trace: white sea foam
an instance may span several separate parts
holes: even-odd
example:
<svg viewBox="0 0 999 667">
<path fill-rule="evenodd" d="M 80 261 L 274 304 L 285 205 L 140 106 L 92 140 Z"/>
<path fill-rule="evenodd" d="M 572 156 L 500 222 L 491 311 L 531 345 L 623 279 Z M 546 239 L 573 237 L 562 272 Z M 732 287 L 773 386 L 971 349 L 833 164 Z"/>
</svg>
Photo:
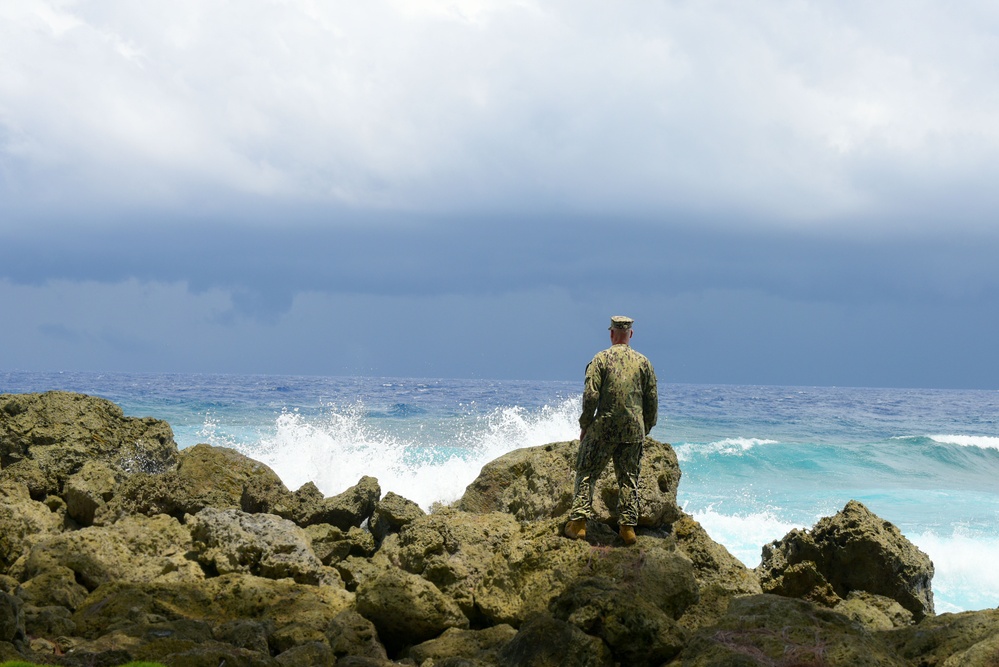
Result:
<svg viewBox="0 0 999 667">
<path fill-rule="evenodd" d="M 704 510 L 690 512 L 694 519 L 699 522 L 713 539 L 724 546 L 747 567 L 753 568 L 760 564 L 763 545 L 782 538 L 794 528 L 803 528 L 804 526 L 786 521 L 771 511 L 741 515 L 726 514 L 716 511 L 712 506 Z"/>
<path fill-rule="evenodd" d="M 307 419 L 298 413 L 288 412 L 278 416 L 275 435 L 238 448 L 244 453 L 269 465 L 292 491 L 310 480 L 327 496 L 336 494 L 355 484 L 364 474 L 377 478 L 383 492 L 394 491 L 427 509 L 435 502 L 452 502 L 463 494 L 466 486 L 474 480 L 484 464 L 514 449 L 572 439 L 578 435 L 578 400 L 569 399 L 560 404 L 530 411 L 518 407 L 497 409 L 485 415 L 469 417 L 448 442 L 432 443 L 409 441 L 388 431 L 376 420 L 365 419 L 364 406 L 358 403 L 347 407 L 331 406 L 325 417 Z"/>
<path fill-rule="evenodd" d="M 935 571 L 932 581 L 936 613 L 941 613 L 994 608 L 999 606 L 999 570 L 994 566 L 999 560 L 999 538 L 992 536 L 974 535 L 958 526 L 949 537 L 929 532 L 906 536 L 931 558 Z"/>
<path fill-rule="evenodd" d="M 929 438 L 935 442 L 942 444 L 956 445 L 966 447 L 975 447 L 983 449 L 995 449 L 999 450 L 999 437 L 989 436 L 948 435 L 947 435 L 930 435 Z"/>
<path fill-rule="evenodd" d="M 709 455 L 713 454 L 728 455 L 741 455 L 760 445 L 779 444 L 778 441 L 766 439 L 737 437 L 729 438 L 705 444 L 685 443 L 677 445 L 675 449 L 679 461 L 689 460 L 693 455 Z"/>
</svg>

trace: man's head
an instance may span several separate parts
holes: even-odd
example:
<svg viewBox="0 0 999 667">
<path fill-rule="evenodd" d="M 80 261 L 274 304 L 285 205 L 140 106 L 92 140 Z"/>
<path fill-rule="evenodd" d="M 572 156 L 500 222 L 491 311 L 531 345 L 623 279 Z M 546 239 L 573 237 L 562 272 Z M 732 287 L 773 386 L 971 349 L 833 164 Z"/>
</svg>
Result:
<svg viewBox="0 0 999 667">
<path fill-rule="evenodd" d="M 613 344 L 625 344 L 629 342 L 633 334 L 633 319 L 623 316 L 612 316 L 611 323 L 609 328 L 611 340 Z"/>
</svg>

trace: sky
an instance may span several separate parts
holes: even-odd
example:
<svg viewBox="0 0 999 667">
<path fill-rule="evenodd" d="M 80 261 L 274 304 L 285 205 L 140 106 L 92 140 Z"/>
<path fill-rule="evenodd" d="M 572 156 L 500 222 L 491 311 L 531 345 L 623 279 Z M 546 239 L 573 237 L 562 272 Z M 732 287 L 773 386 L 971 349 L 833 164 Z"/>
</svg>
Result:
<svg viewBox="0 0 999 667">
<path fill-rule="evenodd" d="M 999 5 L 992 1 L 820 1 L 369 0 L 363 3 L 309 0 L 3 0 L 0 11 L 0 370 L 242 373 L 581 380 L 588 358 L 608 344 L 608 318 L 620 314 L 635 318 L 634 347 L 651 359 L 662 382 L 999 389 Z"/>
</svg>

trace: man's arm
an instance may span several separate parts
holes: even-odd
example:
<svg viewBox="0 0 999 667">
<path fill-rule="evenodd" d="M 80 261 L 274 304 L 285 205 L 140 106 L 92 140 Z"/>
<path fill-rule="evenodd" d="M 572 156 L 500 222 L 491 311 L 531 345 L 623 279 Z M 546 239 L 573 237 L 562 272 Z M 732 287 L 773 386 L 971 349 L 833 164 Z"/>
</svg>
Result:
<svg viewBox="0 0 999 667">
<path fill-rule="evenodd" d="M 655 373 L 651 363 L 648 363 L 646 385 L 643 394 L 643 417 L 646 436 L 657 423 L 658 413 L 658 396 L 657 381 Z"/>
<path fill-rule="evenodd" d="M 582 413 L 579 419 L 581 431 L 581 439 L 590 425 L 593 423 L 599 400 L 602 378 L 598 362 L 595 358 L 587 366 L 585 374 L 583 397 L 582 398 Z"/>
</svg>

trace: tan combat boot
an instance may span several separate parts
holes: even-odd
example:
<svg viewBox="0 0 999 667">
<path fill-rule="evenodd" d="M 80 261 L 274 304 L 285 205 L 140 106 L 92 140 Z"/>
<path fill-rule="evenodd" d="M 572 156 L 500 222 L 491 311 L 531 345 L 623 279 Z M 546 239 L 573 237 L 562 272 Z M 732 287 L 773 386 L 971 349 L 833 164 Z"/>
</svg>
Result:
<svg viewBox="0 0 999 667">
<path fill-rule="evenodd" d="M 584 539 L 586 535 L 586 518 L 581 518 L 583 519 L 573 520 L 568 522 L 565 528 L 565 535 L 571 539 Z"/>
<path fill-rule="evenodd" d="M 636 543 L 637 537 L 633 526 L 625 525 L 621 525 L 619 529 L 619 534 L 626 545 L 632 545 Z"/>
</svg>

